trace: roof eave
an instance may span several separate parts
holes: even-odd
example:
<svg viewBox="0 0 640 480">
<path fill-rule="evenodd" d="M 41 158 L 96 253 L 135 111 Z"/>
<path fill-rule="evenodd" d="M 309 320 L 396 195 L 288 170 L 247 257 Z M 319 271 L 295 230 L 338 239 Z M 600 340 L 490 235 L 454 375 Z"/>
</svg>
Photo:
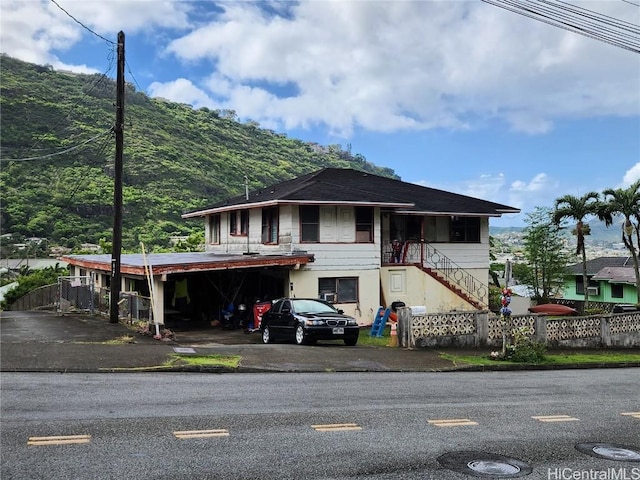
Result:
<svg viewBox="0 0 640 480">
<path fill-rule="evenodd" d="M 267 207 L 279 205 L 339 205 L 362 206 L 371 206 L 385 208 L 410 208 L 414 205 L 410 203 L 390 202 L 377 202 L 355 201 L 336 201 L 314 200 L 270 200 L 270 201 L 246 203 L 222 206 L 183 214 L 181 218 L 194 218 L 231 211 L 242 209 L 248 209 L 262 207 Z"/>
<path fill-rule="evenodd" d="M 240 256 L 236 259 L 211 262 L 178 263 L 174 264 L 153 265 L 153 275 L 174 274 L 207 271 L 239 269 L 240 268 L 298 266 L 314 262 L 314 254 L 305 253 L 273 257 L 261 255 L 249 256 Z M 107 272 L 111 271 L 111 263 L 70 257 L 63 257 L 64 261 L 72 265 L 90 270 L 103 271 Z M 146 276 L 145 266 L 121 264 L 120 271 L 124 274 Z"/>
</svg>

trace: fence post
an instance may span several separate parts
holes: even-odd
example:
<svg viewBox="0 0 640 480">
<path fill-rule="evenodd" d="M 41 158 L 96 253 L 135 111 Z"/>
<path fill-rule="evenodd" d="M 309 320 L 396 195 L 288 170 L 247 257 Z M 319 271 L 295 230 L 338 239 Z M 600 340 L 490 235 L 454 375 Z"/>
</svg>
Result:
<svg viewBox="0 0 640 480">
<path fill-rule="evenodd" d="M 475 336 L 475 347 L 483 346 L 487 345 L 488 341 L 488 320 L 489 316 L 488 312 L 479 312 L 475 314 L 476 331 Z"/>
<path fill-rule="evenodd" d="M 611 315 L 606 316 L 601 316 L 600 326 L 601 328 L 601 345 L 605 347 L 610 347 L 611 345 L 610 325 Z"/>
<path fill-rule="evenodd" d="M 547 345 L 547 328 L 546 330 L 547 322 L 547 317 L 543 315 L 539 315 L 534 317 L 535 324 L 534 329 L 535 327 L 535 340 L 544 344 Z"/>
<path fill-rule="evenodd" d="M 398 317 L 397 333 L 398 335 L 399 346 L 405 348 L 412 348 L 411 331 L 412 314 L 410 307 L 402 307 L 397 309 Z"/>
</svg>

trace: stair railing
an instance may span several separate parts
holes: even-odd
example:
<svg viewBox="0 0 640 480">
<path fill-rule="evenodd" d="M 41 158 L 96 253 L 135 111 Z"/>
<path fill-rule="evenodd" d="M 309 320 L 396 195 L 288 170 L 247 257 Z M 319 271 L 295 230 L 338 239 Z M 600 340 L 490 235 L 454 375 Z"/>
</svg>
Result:
<svg viewBox="0 0 640 480">
<path fill-rule="evenodd" d="M 470 298 L 474 300 L 483 307 L 487 308 L 488 304 L 488 294 L 489 290 L 487 285 L 480 281 L 463 268 L 458 265 L 443 253 L 428 243 L 422 243 L 421 254 L 422 265 L 427 268 L 431 268 L 444 277 L 449 284 L 457 287 Z"/>
</svg>

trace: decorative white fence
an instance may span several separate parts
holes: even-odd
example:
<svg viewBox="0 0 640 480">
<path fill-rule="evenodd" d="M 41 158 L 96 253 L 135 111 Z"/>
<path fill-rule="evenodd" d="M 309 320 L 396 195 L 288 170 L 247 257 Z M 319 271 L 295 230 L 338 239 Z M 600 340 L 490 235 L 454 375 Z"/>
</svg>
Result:
<svg viewBox="0 0 640 480">
<path fill-rule="evenodd" d="M 508 325 L 496 314 L 488 312 L 459 312 L 419 315 L 412 315 L 410 308 L 399 308 L 398 334 L 400 345 L 407 348 L 420 347 L 494 347 L 501 346 L 504 332 L 508 334 L 516 330 L 524 332 L 531 338 L 544 343 L 549 347 L 584 348 L 612 347 L 617 348 L 640 347 L 640 311 L 623 313 L 581 317 L 559 317 L 549 318 L 544 315 L 536 314 L 511 316 Z"/>
</svg>

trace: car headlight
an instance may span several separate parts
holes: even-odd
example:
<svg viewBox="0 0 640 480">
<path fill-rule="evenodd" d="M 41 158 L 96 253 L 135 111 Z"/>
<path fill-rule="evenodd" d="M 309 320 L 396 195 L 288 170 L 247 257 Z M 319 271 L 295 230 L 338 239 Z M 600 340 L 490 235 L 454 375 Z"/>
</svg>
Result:
<svg viewBox="0 0 640 480">
<path fill-rule="evenodd" d="M 358 325 L 356 320 L 352 318 L 348 320 L 347 323 L 348 326 L 356 326 Z"/>
<path fill-rule="evenodd" d="M 323 320 L 313 319 L 315 320 L 307 319 L 304 323 L 308 326 L 322 326 L 326 324 L 327 323 Z"/>
</svg>

